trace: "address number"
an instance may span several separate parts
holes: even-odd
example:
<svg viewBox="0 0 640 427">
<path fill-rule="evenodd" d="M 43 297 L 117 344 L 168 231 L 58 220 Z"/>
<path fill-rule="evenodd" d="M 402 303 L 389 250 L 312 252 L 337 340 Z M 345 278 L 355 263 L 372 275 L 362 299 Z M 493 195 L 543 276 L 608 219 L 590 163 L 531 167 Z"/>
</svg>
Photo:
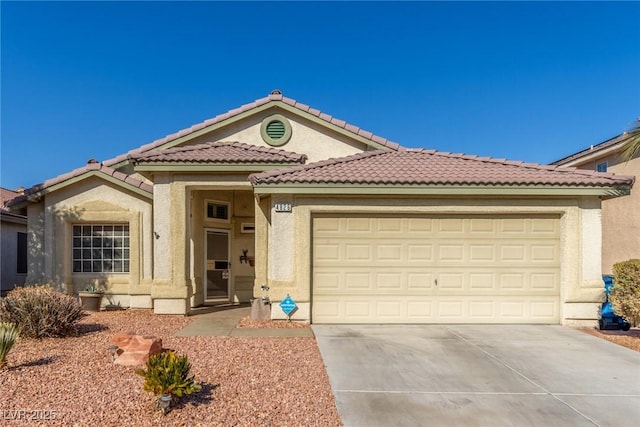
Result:
<svg viewBox="0 0 640 427">
<path fill-rule="evenodd" d="M 292 204 L 290 203 L 275 203 L 274 206 L 275 211 L 278 212 L 292 212 Z"/>
</svg>

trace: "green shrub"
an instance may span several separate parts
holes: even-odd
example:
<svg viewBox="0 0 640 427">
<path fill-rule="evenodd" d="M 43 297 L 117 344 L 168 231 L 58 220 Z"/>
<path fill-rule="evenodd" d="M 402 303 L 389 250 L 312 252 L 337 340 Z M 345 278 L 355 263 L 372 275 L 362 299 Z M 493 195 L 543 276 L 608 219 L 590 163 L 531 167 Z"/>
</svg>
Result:
<svg viewBox="0 0 640 427">
<path fill-rule="evenodd" d="M 81 305 L 75 298 L 57 291 L 46 285 L 41 286 L 34 286 L 20 287 L 11 291 L 0 302 L 0 321 L 13 323 L 17 325 L 22 336 L 31 338 L 60 337 L 69 335 L 75 332 L 75 323 L 86 315 Z"/>
<path fill-rule="evenodd" d="M 9 352 L 15 343 L 19 335 L 19 329 L 15 324 L 6 322 L 0 322 L 0 369 L 3 369 L 6 365 L 6 357 Z"/>
<path fill-rule="evenodd" d="M 614 277 L 614 286 L 610 295 L 610 300 L 616 313 L 624 318 L 634 326 L 640 325 L 640 259 L 632 259 L 627 261 L 617 263 L 613 265 Z"/>
<path fill-rule="evenodd" d="M 158 396 L 165 395 L 171 395 L 174 399 L 197 392 L 201 390 L 201 386 L 194 381 L 194 376 L 189 376 L 191 366 L 186 356 L 179 356 L 173 351 L 161 352 L 150 357 L 146 364 L 146 370 L 140 369 L 136 370 L 136 373 L 145 379 L 143 387 L 145 391 L 151 392 Z"/>
</svg>

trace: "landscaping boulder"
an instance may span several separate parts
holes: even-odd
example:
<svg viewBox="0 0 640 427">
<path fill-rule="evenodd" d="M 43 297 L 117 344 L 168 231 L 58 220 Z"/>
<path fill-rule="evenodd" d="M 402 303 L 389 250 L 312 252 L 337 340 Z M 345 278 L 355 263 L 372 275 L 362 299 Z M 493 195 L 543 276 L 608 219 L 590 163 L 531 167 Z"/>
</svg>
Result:
<svg viewBox="0 0 640 427">
<path fill-rule="evenodd" d="M 127 333 L 118 333 L 110 338 L 110 344 L 114 350 L 114 363 L 122 365 L 131 366 L 143 365 L 148 361 L 149 357 L 162 351 L 162 339 L 154 336 L 144 336 Z"/>
</svg>

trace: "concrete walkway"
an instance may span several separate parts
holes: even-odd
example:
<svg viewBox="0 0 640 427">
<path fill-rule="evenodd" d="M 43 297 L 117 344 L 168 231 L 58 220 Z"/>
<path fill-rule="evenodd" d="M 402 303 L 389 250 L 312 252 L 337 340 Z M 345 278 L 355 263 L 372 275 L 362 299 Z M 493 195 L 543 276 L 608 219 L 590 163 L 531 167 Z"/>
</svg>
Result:
<svg viewBox="0 0 640 427">
<path fill-rule="evenodd" d="M 314 330 L 336 400 L 337 406 L 345 427 L 406 426 L 559 426 L 591 426 L 634 427 L 640 425 L 640 353 L 575 330 L 561 326 L 501 325 L 313 325 Z"/>
<path fill-rule="evenodd" d="M 176 333 L 175 336 L 221 336 L 244 337 L 313 337 L 313 331 L 309 328 L 235 328 L 242 317 L 250 316 L 250 307 L 247 305 L 221 305 L 214 307 L 208 307 L 201 309 L 196 309 L 196 313 L 200 310 L 203 314 L 192 314 L 193 319 L 191 323 Z"/>
</svg>

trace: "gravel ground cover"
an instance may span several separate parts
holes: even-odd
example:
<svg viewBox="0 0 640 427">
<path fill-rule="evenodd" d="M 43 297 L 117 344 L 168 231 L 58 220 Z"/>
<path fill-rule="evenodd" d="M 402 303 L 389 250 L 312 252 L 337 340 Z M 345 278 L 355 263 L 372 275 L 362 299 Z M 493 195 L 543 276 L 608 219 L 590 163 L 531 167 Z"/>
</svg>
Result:
<svg viewBox="0 0 640 427">
<path fill-rule="evenodd" d="M 314 338 L 192 337 L 174 337 L 173 333 L 190 323 L 190 318 L 154 315 L 149 311 L 127 311 L 93 313 L 81 321 L 77 337 L 36 340 L 20 339 L 8 355 L 9 368 L 0 372 L 0 425 L 129 426 L 169 425 L 174 426 L 341 426 L 340 420 L 322 360 Z M 109 339 L 115 332 L 132 332 L 163 337 L 163 346 L 188 356 L 195 379 L 204 386 L 202 392 L 183 399 L 178 407 L 165 416 L 152 408 L 156 397 L 142 389 L 143 379 L 134 373 L 134 368 L 111 364 L 107 348 Z"/>
</svg>

